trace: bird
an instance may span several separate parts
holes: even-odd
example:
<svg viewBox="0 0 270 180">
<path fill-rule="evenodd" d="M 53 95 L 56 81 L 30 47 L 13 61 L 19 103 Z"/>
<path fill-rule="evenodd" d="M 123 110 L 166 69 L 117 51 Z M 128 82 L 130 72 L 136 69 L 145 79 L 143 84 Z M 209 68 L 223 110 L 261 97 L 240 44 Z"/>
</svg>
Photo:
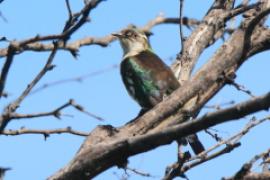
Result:
<svg viewBox="0 0 270 180">
<path fill-rule="evenodd" d="M 157 54 L 155 54 L 149 42 L 148 38 L 144 32 L 135 27 L 129 27 L 124 29 L 119 33 L 113 33 L 112 35 L 118 38 L 120 42 L 121 46 L 123 50 L 123 58 L 121 62 L 120 69 L 122 80 L 128 93 L 142 108 L 139 114 L 139 116 L 143 114 L 152 108 L 159 103 L 167 96 L 180 87 L 180 83 L 174 75 L 170 68 L 165 64 Z M 194 152 L 197 154 L 205 150 L 202 144 L 198 142 L 193 138 L 191 142 L 191 146 Z"/>
</svg>

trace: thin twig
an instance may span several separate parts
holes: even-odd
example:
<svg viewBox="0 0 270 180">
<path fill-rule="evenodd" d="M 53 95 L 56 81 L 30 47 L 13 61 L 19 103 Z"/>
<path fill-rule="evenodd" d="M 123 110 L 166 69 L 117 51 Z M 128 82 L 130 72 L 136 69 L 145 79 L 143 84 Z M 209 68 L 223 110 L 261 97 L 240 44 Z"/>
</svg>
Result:
<svg viewBox="0 0 270 180">
<path fill-rule="evenodd" d="M 43 44 L 38 42 L 47 41 L 59 39 L 62 39 L 71 34 L 67 33 L 63 33 L 61 34 L 56 34 L 44 36 L 36 35 L 35 37 L 24 40 L 16 43 L 20 46 L 16 49 L 16 54 L 21 53 L 27 50 L 36 51 L 47 51 L 52 50 L 53 47 L 52 44 Z M 103 47 L 107 46 L 111 42 L 115 40 L 115 38 L 109 35 L 102 38 L 88 37 L 79 40 L 72 43 L 66 44 L 60 44 L 59 47 L 61 49 L 70 51 L 74 51 L 78 50 L 78 44 L 79 47 L 87 45 L 99 45 Z M 193 26 L 200 25 L 201 21 L 195 19 L 184 17 L 180 20 L 179 18 L 166 18 L 162 16 L 159 16 L 152 20 L 143 27 L 141 29 L 147 32 L 154 26 L 161 24 L 177 24 L 181 23 L 189 28 Z M 227 20 L 242 13 L 257 6 L 259 4 L 256 3 L 246 7 L 241 7 L 226 14 Z M 7 56 L 7 48 L 2 48 L 0 51 L 0 57 Z M 93 2 L 94 6 L 89 3 L 86 4 L 92 8 L 92 9 L 103 0 Z M 86 12 L 87 8 L 78 13 L 75 13 L 77 17 Z M 72 30 L 73 33 L 77 30 Z M 77 19 L 74 16 L 73 19 Z M 87 21 L 87 18 L 83 19 Z"/>
<path fill-rule="evenodd" d="M 207 129 L 205 130 L 204 130 L 206 134 L 210 135 L 213 139 L 216 139 L 214 140 L 218 142 L 222 141 L 222 138 L 220 137 L 219 136 L 217 133 L 213 134 L 212 132 Z"/>
<path fill-rule="evenodd" d="M 126 167 L 125 166 L 125 171 L 128 170 L 138 175 L 145 177 L 155 177 L 150 174 L 151 173 L 146 173 L 138 170 L 134 168 Z"/>
<path fill-rule="evenodd" d="M 189 159 L 186 162 L 181 168 L 178 168 L 178 162 L 174 163 L 175 164 L 169 166 L 167 166 L 171 168 L 170 172 L 172 173 L 165 175 L 167 176 L 163 179 L 169 179 L 183 174 L 189 170 L 190 169 L 205 162 L 222 155 L 230 152 L 235 148 L 240 146 L 240 139 L 245 135 L 253 128 L 258 125 L 268 120 L 270 120 L 270 116 L 269 116 L 257 121 L 253 118 L 251 120 L 241 131 L 229 138 L 225 140 L 221 140 L 216 144 L 205 151 L 196 156 Z M 209 155 L 208 154 L 213 151 L 221 147 L 222 145 L 226 145 L 225 147 L 220 150 Z"/>
<path fill-rule="evenodd" d="M 105 120 L 101 117 L 87 111 L 86 111 L 84 107 L 78 104 L 73 100 L 70 100 L 70 104 L 76 109 L 79 111 L 80 111 L 91 117 L 96 119 L 100 121 L 104 121 Z"/>
<path fill-rule="evenodd" d="M 0 132 L 2 132 L 8 123 L 11 119 L 10 117 L 12 113 L 14 113 L 21 103 L 30 92 L 32 89 L 37 83 L 46 73 L 48 71 L 52 69 L 53 67 L 51 64 L 53 60 L 57 50 L 57 44 L 59 44 L 55 42 L 55 47 L 51 53 L 45 65 L 35 78 L 33 80 L 26 88 L 18 98 L 8 105 L 5 109 L 5 111 L 0 120 Z"/>
<path fill-rule="evenodd" d="M 230 85 L 234 86 L 236 89 L 245 93 L 253 98 L 255 97 L 250 90 L 247 90 L 244 86 L 239 84 L 235 82 L 234 77 L 235 79 L 235 74 L 232 74 L 228 76 L 226 74 L 225 79 L 226 83 L 228 83 Z"/>
<path fill-rule="evenodd" d="M 234 81 L 233 81 L 229 84 L 235 87 L 236 89 L 245 93 L 251 97 L 253 98 L 256 96 L 254 95 L 253 95 L 251 91 L 245 88 L 245 86 L 239 84 Z"/>
<path fill-rule="evenodd" d="M 184 48 L 184 37 L 182 27 L 182 22 L 179 23 L 180 38 L 181 40 L 181 52 L 183 52 Z M 179 15 L 179 19 L 181 22 L 183 15 L 183 10 L 184 0 L 180 0 L 180 6 Z"/>
<path fill-rule="evenodd" d="M 88 16 L 91 10 L 96 7 L 99 3 L 103 1 L 104 0 L 93 0 L 84 6 L 84 7 L 78 14 L 78 18 L 80 15 L 80 18 L 76 19 L 76 22 L 72 23 L 68 23 L 68 25 L 64 27 L 64 29 L 62 33 L 57 35 L 53 35 L 45 36 L 41 37 L 37 35 L 36 37 L 32 38 L 19 42 L 18 43 L 14 41 L 12 47 L 12 51 L 15 52 L 20 50 L 20 48 L 32 43 L 45 40 L 54 40 L 56 39 L 58 41 L 53 42 L 53 48 L 47 61 L 45 65 L 38 74 L 33 80 L 26 88 L 16 100 L 11 103 L 5 108 L 5 112 L 4 113 L 0 118 L 0 132 L 2 132 L 7 125 L 11 118 L 10 118 L 12 113 L 14 113 L 21 103 L 29 94 L 33 88 L 48 71 L 53 69 L 53 67 L 52 62 L 59 47 L 60 42 L 61 43 L 65 45 L 70 36 L 84 24 L 88 21 Z M 97 119 L 101 120 L 103 118 L 101 118 L 90 113 L 81 108 L 81 110 L 77 104 L 73 104 L 73 107 Z M 69 6 L 69 2 L 67 1 L 68 10 L 70 8 Z M 13 55 L 15 53 L 11 53 L 13 57 Z M 74 52 L 71 53 L 74 55 Z"/>
<path fill-rule="evenodd" d="M 254 163 L 258 161 L 259 159 L 263 159 L 264 157 L 269 155 L 270 153 L 270 149 L 268 149 L 268 150 L 262 153 L 255 156 L 248 162 L 242 165 L 242 166 L 238 172 L 233 176 L 229 178 L 221 178 L 224 180 L 231 180 L 246 179 L 245 177 L 251 176 L 255 175 L 255 174 L 251 172 L 251 168 L 253 167 Z M 270 175 L 269 172 L 265 173 L 265 175 L 264 172 L 261 174 L 266 176 L 265 178 L 258 178 L 259 179 L 269 179 Z M 253 178 L 246 178 L 249 179 L 255 179 Z"/>
<path fill-rule="evenodd" d="M 75 77 L 59 80 L 47 83 L 44 84 L 39 87 L 38 87 L 30 93 L 31 95 L 43 90 L 47 88 L 72 82 L 81 82 L 87 79 L 104 73 L 114 70 L 119 67 L 117 64 L 113 64 L 115 65 L 112 65 L 103 69 L 98 70 L 93 72 Z"/>
<path fill-rule="evenodd" d="M 11 42 L 8 48 L 6 61 L 5 62 L 2 69 L 1 73 L 0 82 L 0 99 L 3 95 L 3 94 L 6 82 L 6 79 L 8 75 L 11 65 L 13 61 L 15 51 L 14 48 L 15 45 Z"/>
<path fill-rule="evenodd" d="M 41 41 L 46 41 L 58 39 L 62 39 L 63 35 L 61 33 L 60 35 L 56 35 L 40 36 L 38 35 L 32 38 L 27 39 L 22 41 L 16 42 L 18 44 L 18 48 L 16 48 L 16 54 L 18 54 L 27 51 L 34 51 L 38 52 L 51 51 L 53 48 L 53 44 L 50 43 L 46 44 L 41 43 Z M 94 45 L 98 45 L 102 47 L 106 47 L 110 43 L 117 39 L 111 35 L 107 35 L 105 36 L 100 38 L 96 37 L 87 37 L 80 39 L 76 40 L 76 41 L 64 44 L 65 43 L 59 43 L 59 47 L 58 45 L 59 50 L 76 51 L 78 51 L 80 47 L 85 46 Z M 151 28 L 152 28 L 157 25 L 164 24 L 179 24 L 180 21 L 179 18 L 165 18 L 164 16 L 160 15 L 155 18 L 147 23 L 147 24 L 140 28 L 142 30 L 145 32 L 149 32 Z M 183 24 L 189 28 L 195 26 L 197 26 L 200 22 L 200 21 L 190 18 L 184 17 L 181 21 Z M 7 48 L 0 48 L 0 58 L 3 57 L 7 56 Z"/>
<path fill-rule="evenodd" d="M 76 31 L 84 24 L 87 22 L 88 22 L 88 16 L 91 10 L 95 8 L 97 5 L 103 1 L 105 0 L 91 0 L 81 11 L 80 13 L 81 17 L 76 24 L 62 34 L 66 37 L 68 37 Z"/>
<path fill-rule="evenodd" d="M 44 41 L 57 40 L 61 39 L 62 40 L 66 40 L 85 23 L 88 22 L 88 16 L 91 10 L 93 9 L 103 1 L 105 0 L 92 0 L 84 6 L 84 7 L 80 12 L 76 14 L 76 17 L 82 17 L 77 19 L 79 20 L 77 21 L 68 25 L 70 26 L 65 27 L 63 32 L 60 34 L 56 34 L 44 36 L 36 35 L 36 36 L 25 40 L 19 41 L 14 41 L 17 45 L 15 50 L 16 54 L 23 52 L 25 48 L 25 46 L 38 42 Z M 7 50 L 6 48 L 4 49 L 0 49 L 0 53 L 2 56 L 7 56 Z M 64 47 L 65 45 L 65 43 L 61 44 L 63 45 L 59 45 L 59 47 Z M 53 47 L 51 44 L 51 49 L 52 51 Z"/>
<path fill-rule="evenodd" d="M 66 4 L 69 16 L 70 20 L 72 17 L 72 12 L 69 0 L 64 1 L 66 2 Z"/>
<path fill-rule="evenodd" d="M 213 109 L 218 110 L 220 110 L 222 106 L 232 105 L 235 104 L 235 101 L 231 100 L 233 101 L 225 102 L 220 104 L 212 105 L 205 105 L 203 108 Z"/>
<path fill-rule="evenodd" d="M 36 113 L 30 114 L 24 114 L 12 113 L 10 116 L 11 119 L 18 119 L 31 118 L 35 118 L 49 116 L 53 116 L 59 119 L 60 119 L 62 114 L 61 115 L 61 110 L 62 110 L 68 107 L 68 106 L 72 106 L 71 101 L 71 100 L 66 103 L 62 105 L 51 111 L 47 112 Z"/>
<path fill-rule="evenodd" d="M 6 108 L 7 113 L 13 112 L 18 108 L 20 104 L 23 100 L 30 92 L 32 89 L 40 80 L 46 73 L 54 68 L 54 66 L 52 64 L 54 58 L 56 54 L 58 48 L 58 44 L 56 41 L 54 44 L 54 48 L 49 57 L 45 65 L 33 80 L 26 88 L 19 97 Z"/>
<path fill-rule="evenodd" d="M 11 113 L 9 117 L 11 119 L 17 119 L 34 118 L 45 117 L 49 116 L 53 116 L 56 118 L 61 119 L 62 114 L 63 115 L 61 112 L 62 110 L 70 106 L 74 107 L 77 110 L 91 117 L 100 121 L 104 121 L 104 119 L 102 117 L 95 115 L 94 114 L 89 112 L 84 109 L 84 107 L 78 104 L 72 99 L 69 100 L 69 101 L 62 105 L 58 107 L 51 111 L 38 113 L 26 114 L 15 113 Z"/>
<path fill-rule="evenodd" d="M 80 15 L 80 13 L 77 13 L 75 18 L 74 16 L 73 16 L 69 0 L 64 1 L 66 2 L 66 5 L 68 13 L 68 20 L 67 20 L 62 32 L 64 33 L 65 32 L 74 25 L 75 22 L 76 24 L 77 19 Z M 64 43 L 63 43 L 65 47 L 67 41 L 69 38 L 69 36 L 66 36 L 64 40 L 63 38 Z"/>
<path fill-rule="evenodd" d="M 241 131 L 236 134 L 225 140 L 219 141 L 220 142 L 216 144 L 200 154 L 188 160 L 191 161 L 196 159 L 200 159 L 212 151 L 216 149 L 225 144 L 230 144 L 232 142 L 236 143 L 237 142 L 253 128 L 262 123 L 268 120 L 270 120 L 270 116 L 263 118 L 260 120 L 255 120 L 253 117 L 249 122 Z"/>
<path fill-rule="evenodd" d="M 26 134 L 41 134 L 48 137 L 49 135 L 54 134 L 59 134 L 66 133 L 81 136 L 87 136 L 90 134 L 88 133 L 74 130 L 70 127 L 66 127 L 66 128 L 53 129 L 49 130 L 44 130 L 32 129 L 22 128 L 18 130 L 5 130 L 0 134 L 3 135 L 7 135 L 12 136 Z"/>
</svg>

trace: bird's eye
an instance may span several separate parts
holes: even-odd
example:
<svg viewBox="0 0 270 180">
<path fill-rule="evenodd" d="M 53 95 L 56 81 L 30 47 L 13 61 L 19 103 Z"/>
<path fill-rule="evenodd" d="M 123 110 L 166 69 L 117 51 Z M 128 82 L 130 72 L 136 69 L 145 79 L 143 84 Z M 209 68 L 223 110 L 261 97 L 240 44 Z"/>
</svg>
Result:
<svg viewBox="0 0 270 180">
<path fill-rule="evenodd" d="M 125 35 L 127 36 L 125 37 L 131 37 L 133 33 L 131 31 L 127 31 Z"/>
</svg>

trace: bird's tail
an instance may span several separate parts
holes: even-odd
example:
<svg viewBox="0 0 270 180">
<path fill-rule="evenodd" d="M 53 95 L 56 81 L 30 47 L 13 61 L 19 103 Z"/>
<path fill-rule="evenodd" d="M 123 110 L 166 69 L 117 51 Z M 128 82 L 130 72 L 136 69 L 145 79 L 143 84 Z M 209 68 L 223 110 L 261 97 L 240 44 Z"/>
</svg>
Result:
<svg viewBox="0 0 270 180">
<path fill-rule="evenodd" d="M 204 146 L 203 145 L 200 141 L 197 135 L 195 134 L 191 134 L 193 135 L 190 135 L 186 138 L 192 149 L 196 155 L 199 154 L 205 150 Z"/>
</svg>

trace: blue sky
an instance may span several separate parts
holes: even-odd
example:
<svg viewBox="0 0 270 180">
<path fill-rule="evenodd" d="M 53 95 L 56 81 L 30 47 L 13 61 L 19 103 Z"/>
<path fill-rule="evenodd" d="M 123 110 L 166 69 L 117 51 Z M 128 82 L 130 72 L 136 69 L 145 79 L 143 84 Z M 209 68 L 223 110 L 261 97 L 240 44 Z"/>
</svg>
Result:
<svg viewBox="0 0 270 180">
<path fill-rule="evenodd" d="M 14 121 L 9 124 L 7 129 L 17 129 L 23 126 L 28 128 L 47 129 L 57 128 L 70 126 L 76 130 L 89 131 L 99 124 L 111 124 L 116 127 L 122 125 L 138 113 L 139 107 L 128 95 L 121 81 L 119 69 L 115 69 L 97 76 L 92 77 L 80 83 L 73 82 L 50 88 L 32 95 L 25 99 L 18 111 L 24 113 L 42 112 L 51 110 L 65 103 L 71 98 L 91 112 L 106 119 L 102 123 L 71 108 L 66 109 L 62 112 L 68 115 L 59 120 L 52 117 Z M 12 171 L 7 172 L 6 180 L 29 179 L 40 180 L 44 179 L 69 162 L 79 148 L 84 139 L 82 136 L 63 135 L 52 135 L 45 142 L 42 135 L 25 135 L 9 137 L 0 136 L 0 166 L 11 167 Z M 124 28 L 131 23 L 141 26 L 162 12 L 167 17 L 176 17 L 179 13 L 179 1 L 145 0 L 107 0 L 91 12 L 91 22 L 75 33 L 71 40 L 91 36 L 101 37 Z M 60 33 L 67 18 L 67 12 L 64 0 L 55 1 L 51 0 L 41 1 L 31 0 L 17 1 L 5 0 L 0 6 L 0 10 L 9 22 L 0 21 L 1 27 L 0 36 L 5 36 L 11 40 L 20 40 L 34 36 L 38 34 L 43 35 Z M 57 80 L 74 77 L 106 68 L 121 63 L 122 51 L 118 42 L 113 42 L 109 47 L 89 46 L 81 48 L 80 55 L 76 61 L 68 52 L 58 52 L 54 62 L 56 68 L 47 74 L 37 86 Z M 263 139 L 269 135 L 269 123 L 265 123 L 255 129 L 242 140 L 242 146 L 231 153 L 223 156 L 196 168 L 187 173 L 189 179 L 219 179 L 224 176 L 229 176 L 236 172 L 240 166 L 254 155 L 267 149 L 269 143 Z M 8 79 L 6 90 L 10 93 L 10 97 L 6 99 L 1 99 L 0 105 L 2 109 L 11 101 L 15 99 L 38 72 L 48 58 L 49 52 L 27 52 L 15 57 Z M 260 95 L 269 91 L 269 51 L 253 57 L 238 70 L 236 82 L 245 85 L 254 95 Z M 172 144 L 131 158 L 129 166 L 149 173 L 160 179 L 164 173 L 165 167 L 176 160 L 176 145 Z M 154 34 L 151 38 L 151 43 L 154 50 L 167 64 L 172 63 L 169 59 L 177 54 L 180 48 L 179 35 L 179 27 L 175 25 L 159 25 L 152 30 Z M 237 102 L 249 99 L 247 95 L 228 85 L 208 103 L 216 104 L 233 100 Z M 201 19 L 206 12 L 212 1 L 190 1 L 185 1 L 184 16 Z M 228 137 L 245 125 L 249 118 L 243 120 L 229 123 L 215 127 L 223 137 Z M 210 58 L 217 48 L 222 44 L 221 40 L 212 47 L 206 50 L 202 55 L 196 68 L 197 69 Z M 95 179 L 116 179 L 124 173 L 116 168 L 112 168 L 100 175 Z M 215 143 L 213 139 L 204 133 L 199 134 L 206 147 L 209 147 Z M 83 5 L 82 1 L 71 1 L 72 11 L 78 11 Z M 131 173 L 130 179 L 146 179 Z M 258 113 L 258 119 L 268 113 Z M 0 47 L 6 47 L 7 43 L 1 42 Z M 185 29 L 184 33 L 188 35 L 190 31 Z M 1 66 L 5 60 L 1 58 Z M 210 110 L 204 109 L 202 113 Z"/>
</svg>

